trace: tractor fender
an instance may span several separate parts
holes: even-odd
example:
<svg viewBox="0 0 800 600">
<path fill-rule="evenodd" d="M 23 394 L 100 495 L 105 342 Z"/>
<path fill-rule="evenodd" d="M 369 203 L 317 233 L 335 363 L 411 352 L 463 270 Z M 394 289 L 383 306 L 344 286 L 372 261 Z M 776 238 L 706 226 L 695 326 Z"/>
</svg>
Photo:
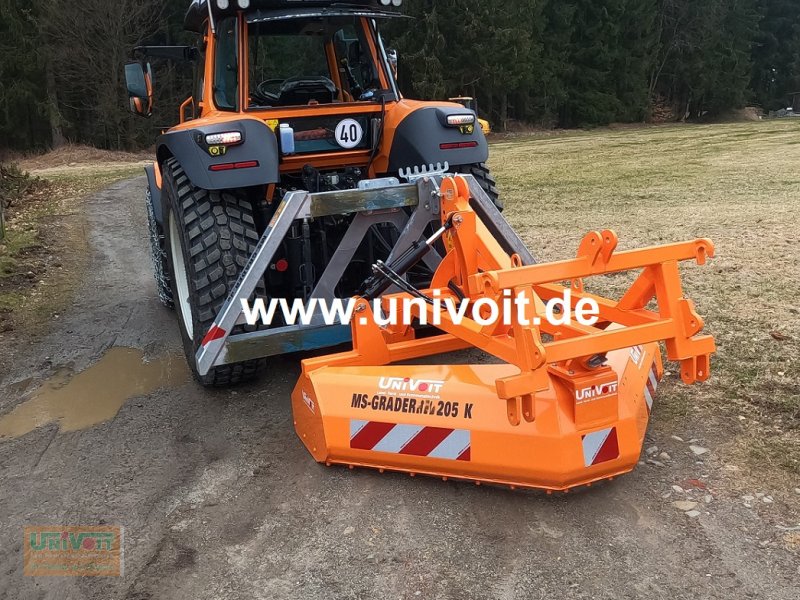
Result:
<svg viewBox="0 0 800 600">
<path fill-rule="evenodd" d="M 162 164 L 172 156 L 177 160 L 194 186 L 208 190 L 233 189 L 264 185 L 279 182 L 279 154 L 277 140 L 273 130 L 262 121 L 255 119 L 242 119 L 210 124 L 199 124 L 195 127 L 168 131 L 159 137 L 157 143 L 158 162 Z M 242 134 L 241 143 L 223 147 L 206 144 L 206 136 L 210 134 L 236 131 Z M 243 168 L 233 168 L 217 171 L 211 169 L 215 165 L 253 164 L 255 160 L 256 165 Z"/>
<path fill-rule="evenodd" d="M 159 225 L 163 227 L 163 217 L 161 197 L 162 193 L 160 185 L 160 177 L 157 177 L 156 172 L 157 164 L 146 165 L 144 168 L 147 179 L 148 188 L 150 192 L 150 200 L 155 218 Z"/>
<path fill-rule="evenodd" d="M 447 116 L 453 114 L 463 114 L 467 111 L 462 107 L 444 105 L 419 108 L 409 114 L 399 123 L 394 134 L 389 157 L 388 171 L 394 173 L 401 168 L 447 162 L 452 166 L 459 166 L 486 162 L 489 155 L 488 144 L 477 119 L 471 130 L 447 126 Z M 442 144 L 462 144 L 460 143 L 475 144 L 469 147 L 451 148 L 442 148 Z"/>
</svg>

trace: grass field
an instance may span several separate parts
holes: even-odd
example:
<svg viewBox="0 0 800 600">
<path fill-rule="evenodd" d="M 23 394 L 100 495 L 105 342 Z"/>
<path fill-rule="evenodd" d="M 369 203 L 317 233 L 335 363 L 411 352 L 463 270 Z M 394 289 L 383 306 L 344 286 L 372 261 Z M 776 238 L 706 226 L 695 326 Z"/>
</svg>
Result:
<svg viewBox="0 0 800 600">
<path fill-rule="evenodd" d="M 753 465 L 767 463 L 800 473 L 800 204 L 800 121 L 783 120 L 735 124 L 606 130 L 514 139 L 493 144 L 491 166 L 499 181 L 509 220 L 519 231 L 539 261 L 572 257 L 586 231 L 613 228 L 619 235 L 622 249 L 706 237 L 714 240 L 718 255 L 706 267 L 688 266 L 683 269 L 686 295 L 694 300 L 719 348 L 713 360 L 713 377 L 707 384 L 690 388 L 679 384 L 674 372 L 660 391 L 656 423 L 671 427 L 681 426 L 717 439 L 731 461 L 750 457 Z M 619 292 L 626 281 L 617 276 L 600 282 L 602 292 Z"/>
</svg>

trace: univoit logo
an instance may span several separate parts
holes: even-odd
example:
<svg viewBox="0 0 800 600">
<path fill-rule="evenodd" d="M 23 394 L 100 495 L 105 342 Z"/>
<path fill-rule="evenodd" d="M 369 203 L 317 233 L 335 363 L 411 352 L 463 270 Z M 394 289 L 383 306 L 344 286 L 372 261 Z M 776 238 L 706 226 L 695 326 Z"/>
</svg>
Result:
<svg viewBox="0 0 800 600">
<path fill-rule="evenodd" d="M 618 387 L 618 381 L 590 386 L 582 389 L 575 389 L 575 398 L 578 403 L 587 402 L 607 397 L 617 393 Z"/>
<path fill-rule="evenodd" d="M 119 577 L 122 573 L 123 528 L 116 526 L 32 526 L 24 528 L 24 576 L 100 576 Z"/>
<path fill-rule="evenodd" d="M 437 394 L 441 392 L 445 382 L 437 380 L 420 379 L 393 377 L 381 377 L 379 380 L 379 389 L 386 391 L 396 391 L 414 393 L 428 393 Z"/>
</svg>

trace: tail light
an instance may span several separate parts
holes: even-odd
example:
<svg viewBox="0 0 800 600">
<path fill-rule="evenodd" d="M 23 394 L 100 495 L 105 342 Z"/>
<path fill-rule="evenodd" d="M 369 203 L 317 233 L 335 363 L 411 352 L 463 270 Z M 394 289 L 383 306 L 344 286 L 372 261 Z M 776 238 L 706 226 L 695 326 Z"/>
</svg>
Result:
<svg viewBox="0 0 800 600">
<path fill-rule="evenodd" d="M 440 144 L 440 150 L 449 150 L 460 149 L 473 148 L 478 146 L 478 141 L 465 141 L 467 142 L 444 143 Z"/>
<path fill-rule="evenodd" d="M 252 161 L 247 161 L 232 163 L 224 163 L 212 165 L 209 168 L 210 171 L 215 172 L 233 170 L 237 169 L 241 169 L 254 168 L 259 166 L 259 162 L 254 160 Z"/>
</svg>

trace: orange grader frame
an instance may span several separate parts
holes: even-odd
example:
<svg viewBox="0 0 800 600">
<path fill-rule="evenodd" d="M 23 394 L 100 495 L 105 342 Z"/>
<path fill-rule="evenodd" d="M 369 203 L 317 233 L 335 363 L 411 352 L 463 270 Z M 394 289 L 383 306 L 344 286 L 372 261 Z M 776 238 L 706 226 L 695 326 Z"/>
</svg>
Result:
<svg viewBox="0 0 800 600">
<path fill-rule="evenodd" d="M 712 337 L 698 335 L 704 323 L 682 291 L 678 262 L 692 260 L 702 265 L 715 254 L 712 241 L 705 239 L 616 253 L 617 237 L 611 230 L 586 234 L 573 260 L 523 266 L 519 257 L 505 252 L 470 206 L 469 184 L 460 176 L 443 178 L 440 188 L 442 224 L 449 224 L 443 240 L 447 252 L 425 294 L 458 301 L 462 295 L 473 302 L 486 297 L 501 305 L 507 290 L 530 298 L 525 319 L 533 325 L 482 325 L 467 317 L 457 325 L 446 312 L 440 315 L 440 335 L 416 340 L 412 327 L 376 325 L 368 299 L 358 298 L 352 326 L 353 350 L 306 360 L 292 397 L 295 426 L 300 438 L 318 462 L 356 466 L 523 487 L 564 490 L 632 471 L 639 458 L 656 388 L 663 374 L 659 342 L 664 340 L 669 361 L 679 361 L 682 381 L 689 384 L 709 378 L 709 358 L 716 348 Z M 584 298 L 594 298 L 601 311 L 597 325 L 553 325 L 544 318 L 544 302 L 564 296 L 569 288 L 573 307 Z M 627 292 L 616 302 L 584 291 L 584 278 L 631 270 L 642 270 Z M 491 364 L 426 365 L 411 360 L 474 347 L 497 359 Z M 425 310 L 430 323 L 434 307 L 420 302 L 409 307 L 418 319 Z M 400 307 L 407 293 L 383 296 L 386 306 L 393 296 Z"/>
</svg>

